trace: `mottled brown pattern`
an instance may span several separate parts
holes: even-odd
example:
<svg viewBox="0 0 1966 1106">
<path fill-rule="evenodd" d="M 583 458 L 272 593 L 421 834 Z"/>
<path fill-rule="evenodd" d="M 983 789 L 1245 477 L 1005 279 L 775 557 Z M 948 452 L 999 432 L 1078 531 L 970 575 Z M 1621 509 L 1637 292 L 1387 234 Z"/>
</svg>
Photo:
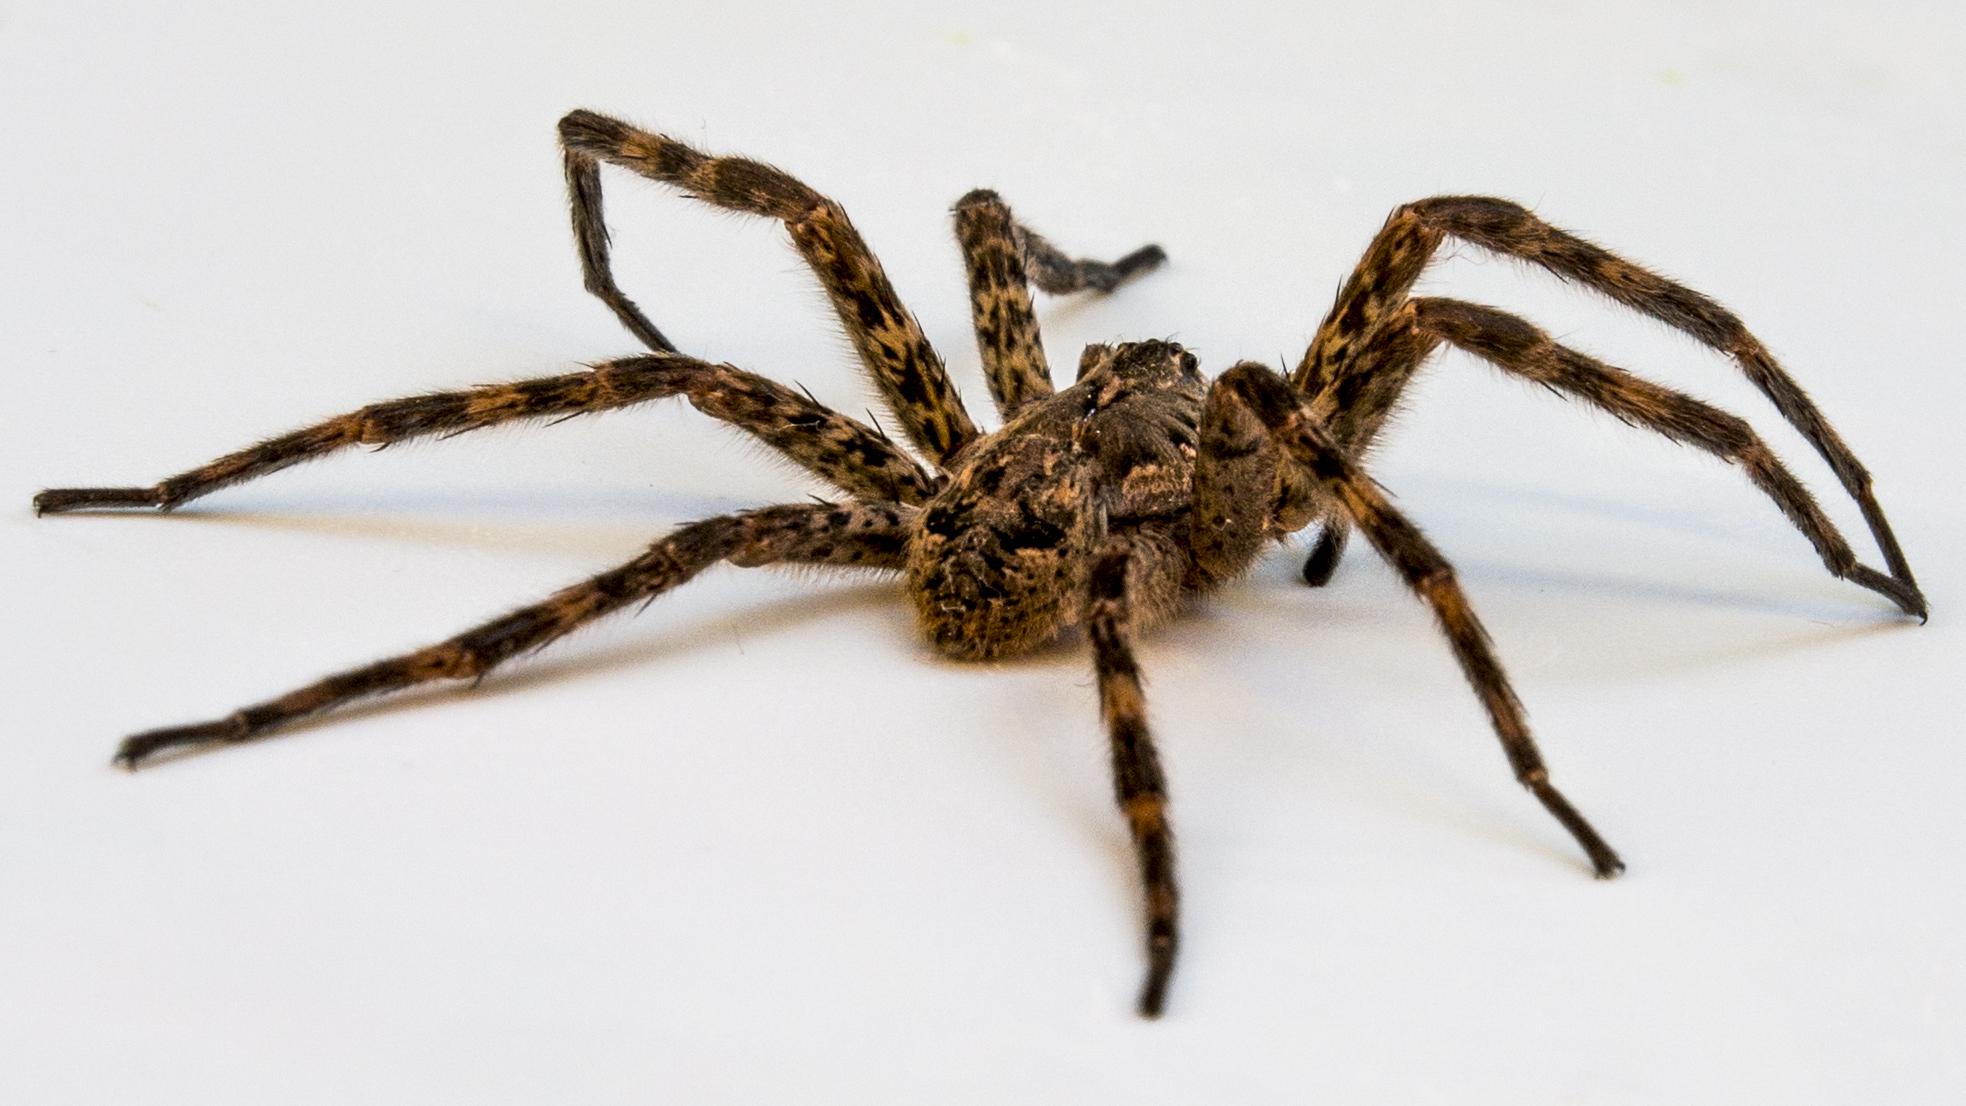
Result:
<svg viewBox="0 0 1966 1106">
<path fill-rule="evenodd" d="M 1343 376 L 1355 372 L 1355 353 L 1382 320 L 1403 301 L 1443 238 L 1439 231 L 1427 225 L 1410 205 L 1395 210 L 1343 287 L 1292 378 L 1296 386 L 1324 408 L 1319 412 L 1336 411 L 1325 398 Z"/>
<path fill-rule="evenodd" d="M 1615 875 L 1625 867 L 1614 851 L 1554 788 L 1527 725 L 1525 714 L 1448 562 L 1410 521 L 1394 508 L 1377 485 L 1360 470 L 1311 411 L 1308 401 L 1286 380 L 1258 363 L 1242 363 L 1225 372 L 1211 388 L 1203 426 L 1223 428 L 1223 450 L 1248 450 L 1257 428 L 1275 442 L 1279 463 L 1294 463 L 1315 477 L 1346 517 L 1430 606 L 1463 671 L 1482 701 L 1519 781 L 1529 788 L 1575 837 L 1602 879 Z M 1218 451 L 1212 438 L 1204 441 L 1204 455 Z"/>
<path fill-rule="evenodd" d="M 946 466 L 978 433 L 947 377 L 943 364 L 913 317 L 901 303 L 875 256 L 838 206 L 778 169 L 740 157 L 710 157 L 674 140 L 591 112 L 575 111 L 560 122 L 574 202 L 575 228 L 589 287 L 614 309 L 631 331 L 660 349 L 668 344 L 618 292 L 608 268 L 597 180 L 587 167 L 597 159 L 680 188 L 694 198 L 731 210 L 773 217 L 784 221 L 798 250 L 819 279 L 849 337 L 907 437 L 939 466 Z"/>
<path fill-rule="evenodd" d="M 247 741 L 295 719 L 357 699 L 442 679 L 477 679 L 514 656 L 537 649 L 591 621 L 634 604 L 646 602 L 683 583 L 721 559 L 743 566 L 794 563 L 893 570 L 901 568 L 906 529 L 915 511 L 898 505 L 794 504 L 710 519 L 683 526 L 626 564 L 432 646 L 334 676 L 212 722 L 143 732 L 124 740 L 115 759 L 130 767 L 169 748 Z"/>
<path fill-rule="evenodd" d="M 949 486 L 923 512 L 910 547 L 909 574 L 919 618 L 934 645 L 951 656 L 978 659 L 1017 654 L 1050 639 L 1079 619 L 1092 554 L 1104 534 L 1151 520 L 1164 521 L 1185 513 L 1194 461 L 1193 430 L 1204 385 L 1192 356 L 1171 343 L 1149 342 L 1120 346 L 1070 388 L 1028 406 L 1001 432 L 984 439 L 968 453 Z"/>
<path fill-rule="evenodd" d="M 591 371 L 461 391 L 429 394 L 376 404 L 261 443 L 143 489 L 52 489 L 35 496 L 36 511 L 49 514 L 90 508 L 151 506 L 168 509 L 223 488 L 355 445 L 383 446 L 429 435 L 448 436 L 519 420 L 572 417 L 684 394 L 697 408 L 748 432 L 839 489 L 861 498 L 921 504 L 934 492 L 938 481 L 877 431 L 758 375 L 673 354 L 633 357 L 597 365 Z"/>
<path fill-rule="evenodd" d="M 1737 464 L 1807 538 L 1831 573 L 1884 595 L 1906 613 L 1924 618 L 1925 602 L 1907 567 L 1902 576 L 1889 575 L 1861 564 L 1851 546 L 1800 481 L 1779 460 L 1745 420 L 1567 348 L 1522 319 L 1491 308 L 1455 300 L 1426 297 L 1405 301 L 1373 328 L 1364 343 L 1353 350 L 1351 363 L 1310 400 L 1311 410 L 1330 426 L 1336 441 L 1355 457 L 1365 450 L 1426 357 L 1444 340 L 1508 372 L 1596 406 L 1632 425 L 1644 427 Z M 1887 554 L 1896 547 L 1881 516 L 1873 528 Z M 1327 577 L 1332 564 L 1318 566 Z"/>
<path fill-rule="evenodd" d="M 1314 412 L 1342 432 L 1339 440 L 1355 450 L 1367 445 L 1426 351 L 1392 346 L 1426 340 L 1433 330 L 1408 326 L 1401 309 L 1415 281 L 1443 241 L 1450 237 L 1539 265 L 1562 279 L 1578 282 L 1677 329 L 1733 359 L 1790 424 L 1798 429 L 1831 467 L 1848 494 L 1857 501 L 1889 570 L 1889 577 L 1861 565 L 1839 574 L 1886 594 L 1907 611 L 1924 617 L 1923 600 L 1907 561 L 1871 488 L 1871 477 L 1804 392 L 1738 318 L 1710 298 L 1649 271 L 1546 222 L 1512 201 L 1480 196 L 1440 196 L 1396 208 L 1345 285 L 1294 374 L 1294 383 L 1311 398 Z M 1793 519 L 1792 499 L 1776 495 Z M 1394 365 L 1393 380 L 1380 379 Z"/>
<path fill-rule="evenodd" d="M 1135 637 L 1248 570 L 1269 543 L 1315 524 L 1321 529 L 1303 578 L 1324 584 L 1356 528 L 1428 607 L 1489 718 L 1516 777 L 1574 837 L 1601 878 L 1622 870 L 1620 858 L 1553 784 L 1515 693 L 1451 566 L 1360 465 L 1418 368 L 1443 341 L 1620 418 L 1737 463 L 1813 543 L 1830 571 L 1881 593 L 1920 618 L 1926 606 L 1869 488 L 1869 476 L 1762 346 L 1714 302 L 1549 226 L 1511 202 L 1477 197 L 1440 197 L 1397 209 L 1345 286 L 1291 381 L 1255 363 L 1237 364 L 1209 385 L 1192 354 L 1168 340 L 1087 346 L 1074 385 L 1054 391 L 1029 291 L 1109 290 L 1165 260 L 1154 246 L 1109 263 L 1070 258 L 1017 222 L 994 192 L 972 192 L 955 207 L 978 343 L 1005 429 L 983 436 L 970 423 L 935 354 L 840 208 L 782 172 L 752 160 L 718 157 L 586 111 L 561 122 L 575 236 L 587 285 L 654 354 L 601 363 L 587 372 L 385 402 L 260 444 L 147 488 L 54 489 L 35 497 L 42 513 L 109 507 L 172 507 L 214 490 L 355 444 L 377 445 L 535 418 L 564 418 L 675 395 L 751 434 L 844 492 L 851 501 L 771 507 L 684 525 L 627 564 L 425 649 L 343 673 L 212 722 L 137 734 L 116 755 L 130 768 L 161 751 L 243 741 L 354 699 L 442 679 L 473 679 L 590 621 L 654 598 L 719 560 L 742 566 L 791 563 L 904 572 L 924 637 L 943 654 L 971 660 L 1017 655 L 1080 627 L 1091 652 L 1116 794 L 1138 861 L 1147 970 L 1138 1009 L 1149 1018 L 1163 1011 L 1179 947 L 1179 896 L 1166 781 L 1150 729 Z M 598 173 L 602 160 L 680 188 L 707 203 L 784 220 L 906 433 L 940 471 L 933 474 L 879 432 L 758 375 L 683 356 L 614 285 Z M 1865 567 L 1811 497 L 1744 420 L 1567 349 L 1524 320 L 1471 303 L 1409 296 L 1415 279 L 1449 236 L 1538 263 L 1730 353 L 1828 459 L 1861 507 L 1892 572 Z"/>
<path fill-rule="evenodd" d="M 962 250 L 970 293 L 973 324 L 988 386 L 1001 414 L 1007 419 L 1027 403 L 1053 394 L 1054 389 L 1041 341 L 1022 256 L 1014 235 L 1014 222 L 1008 208 L 995 193 L 979 189 L 963 197 L 954 209 L 957 238 Z"/>
<path fill-rule="evenodd" d="M 1137 1002 L 1140 1013 L 1151 1018 L 1161 1013 L 1178 946 L 1178 887 L 1175 875 L 1173 838 L 1167 818 L 1167 785 L 1149 729 L 1142 678 L 1132 651 L 1133 579 L 1169 575 L 1155 560 L 1180 553 L 1119 535 L 1108 540 L 1095 557 L 1090 575 L 1084 617 L 1098 680 L 1102 719 L 1107 724 L 1116 801 L 1126 819 L 1141 873 L 1149 970 Z"/>
</svg>

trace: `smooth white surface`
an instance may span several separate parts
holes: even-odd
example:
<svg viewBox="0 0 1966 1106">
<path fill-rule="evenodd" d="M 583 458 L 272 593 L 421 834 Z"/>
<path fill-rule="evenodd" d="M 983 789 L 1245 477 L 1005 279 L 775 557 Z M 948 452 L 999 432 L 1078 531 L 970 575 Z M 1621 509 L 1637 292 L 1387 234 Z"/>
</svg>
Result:
<svg viewBox="0 0 1966 1106">
<path fill-rule="evenodd" d="M 0 1099 L 9 1102 L 1957 1102 L 1966 1091 L 1961 553 L 1959 328 L 1966 22 L 1953 4 L 1582 4 L 835 6 L 825 15 L 764 5 L 99 5 L 0 5 L 0 336 L 7 724 L 0 742 Z M 1424 611 L 1361 545 L 1324 592 L 1295 586 L 1296 550 L 1142 648 L 1182 844 L 1187 939 L 1165 1021 L 1138 1022 L 1136 887 L 1108 787 L 1088 665 L 1076 647 L 985 669 L 937 662 L 916 641 L 897 585 L 727 569 L 469 689 L 359 707 L 270 741 L 124 776 L 106 765 L 121 734 L 218 715 L 334 670 L 424 643 L 626 558 L 674 523 L 815 490 L 681 404 L 331 460 L 215 496 L 171 517 L 30 517 L 39 487 L 149 482 L 257 438 L 395 394 L 551 373 L 633 348 L 578 282 L 551 127 L 572 106 L 610 110 L 719 150 L 770 158 L 846 204 L 986 421 L 947 204 L 985 184 L 1070 250 L 1109 256 L 1157 239 L 1174 263 L 1120 295 L 1041 307 L 1055 364 L 1089 340 L 1172 335 L 1218 370 L 1240 357 L 1295 361 L 1338 283 L 1391 206 L 1435 192 L 1497 192 L 1718 296 L 1770 342 L 1868 464 L 1936 612 L 1923 629 L 1821 571 L 1807 546 L 1736 472 L 1448 356 L 1429 375 L 1374 469 L 1461 569 L 1563 785 L 1631 863 L 1624 880 L 1595 884 L 1563 832 L 1517 787 Z M 622 281 L 683 348 L 802 383 L 847 411 L 870 399 L 781 233 L 609 174 Z M 1517 266 L 1464 256 L 1428 285 L 1525 312 L 1580 346 L 1750 415 L 1876 561 L 1826 470 L 1721 358 Z"/>
</svg>

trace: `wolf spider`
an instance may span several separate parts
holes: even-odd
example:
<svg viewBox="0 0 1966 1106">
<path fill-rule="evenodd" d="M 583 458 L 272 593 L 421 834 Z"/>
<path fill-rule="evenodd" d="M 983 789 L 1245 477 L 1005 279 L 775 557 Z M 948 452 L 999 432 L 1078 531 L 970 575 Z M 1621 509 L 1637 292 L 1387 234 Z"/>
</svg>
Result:
<svg viewBox="0 0 1966 1106">
<path fill-rule="evenodd" d="M 1927 605 L 1856 457 L 1762 344 L 1717 303 L 1550 225 L 1505 199 L 1443 195 L 1395 209 L 1339 295 L 1291 376 L 1246 361 L 1207 381 L 1192 354 L 1165 340 L 1086 347 L 1073 386 L 1054 392 L 1028 290 L 1108 292 L 1165 260 L 1151 244 L 1112 263 L 1073 259 L 1018 222 L 995 192 L 971 191 L 953 208 L 983 367 L 1004 428 L 985 434 L 971 421 L 938 356 L 840 207 L 785 173 L 753 160 L 717 156 L 585 110 L 559 121 L 575 238 L 587 286 L 651 352 L 600 363 L 585 372 L 383 402 L 258 444 L 146 488 L 54 489 L 35 497 L 36 511 L 178 506 L 215 490 L 356 444 L 379 445 L 527 419 L 565 418 L 677 395 L 759 439 L 843 492 L 845 501 L 776 505 L 683 525 L 623 565 L 427 648 L 342 673 L 212 722 L 143 732 L 123 741 L 115 760 L 131 769 L 163 750 L 243 741 L 347 701 L 439 679 L 473 679 L 598 617 L 651 600 L 720 560 L 743 566 L 790 563 L 903 572 L 925 636 L 946 656 L 979 660 L 1024 652 L 1079 624 L 1091 646 L 1118 803 L 1131 831 L 1144 891 L 1147 973 L 1137 1006 L 1146 1017 L 1160 1014 L 1177 947 L 1177 889 L 1164 779 L 1149 731 L 1133 636 L 1249 569 L 1264 545 L 1318 522 L 1322 529 L 1302 575 L 1313 586 L 1326 582 L 1355 527 L 1430 608 L 1489 717 L 1516 777 L 1569 832 L 1604 879 L 1623 870 L 1620 858 L 1551 782 L 1519 703 L 1447 560 L 1388 500 L 1358 462 L 1422 364 L 1443 341 L 1516 375 L 1737 464 L 1810 541 L 1831 573 L 1879 593 L 1922 620 Z M 682 354 L 619 289 L 612 274 L 598 169 L 605 161 L 721 208 L 778 218 L 823 286 L 866 369 L 927 467 L 881 432 L 764 377 Z M 1890 574 L 1865 566 L 1805 489 L 1742 419 L 1566 348 L 1526 321 L 1482 305 L 1409 294 L 1424 267 L 1449 238 L 1535 264 L 1672 326 L 1731 358 L 1817 450 L 1861 509 Z"/>
</svg>

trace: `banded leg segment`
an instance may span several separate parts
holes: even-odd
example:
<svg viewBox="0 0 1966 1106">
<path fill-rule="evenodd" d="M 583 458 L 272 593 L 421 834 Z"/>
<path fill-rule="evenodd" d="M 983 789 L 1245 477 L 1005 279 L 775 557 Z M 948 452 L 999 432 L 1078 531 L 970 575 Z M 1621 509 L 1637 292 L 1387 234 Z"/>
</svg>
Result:
<svg viewBox="0 0 1966 1106">
<path fill-rule="evenodd" d="M 728 210 L 773 217 L 785 222 L 795 246 L 819 279 L 857 351 L 910 440 L 941 467 L 978 434 L 934 349 L 899 299 L 876 258 L 838 205 L 774 167 L 739 157 L 710 157 L 684 144 L 592 112 L 576 111 L 563 118 L 559 126 L 573 197 L 575 231 L 589 285 L 643 341 L 666 346 L 667 342 L 617 290 L 609 268 L 596 162 L 606 162 L 681 189 L 694 198 Z"/>
<path fill-rule="evenodd" d="M 1006 420 L 1022 405 L 1054 393 L 1028 286 L 1033 275 L 1042 289 L 1055 295 L 1091 287 L 1105 293 L 1132 275 L 1152 269 L 1166 259 L 1159 246 L 1146 246 L 1112 264 L 1069 258 L 1038 235 L 1016 223 L 1006 203 L 993 191 L 976 189 L 959 200 L 954 210 L 957 235 L 963 252 L 978 345 L 993 399 Z"/>
<path fill-rule="evenodd" d="M 595 413 L 684 393 L 701 410 L 746 431 L 840 489 L 862 499 L 919 504 L 934 494 L 937 480 L 879 432 L 761 376 L 675 354 L 640 356 L 601 364 L 589 371 L 508 384 L 412 397 L 377 404 L 255 445 L 146 488 L 50 489 L 35 496 L 37 513 L 55 513 L 89 508 L 152 507 L 170 509 L 208 493 L 355 445 L 383 446 L 429 435 L 451 435 L 514 421 Z"/>
<path fill-rule="evenodd" d="M 1423 298 L 1409 302 L 1413 327 L 1454 344 L 1504 370 L 1588 402 L 1629 423 L 1644 426 L 1676 442 L 1691 445 L 1740 466 L 1755 486 L 1765 493 L 1814 546 L 1828 571 L 1888 597 L 1905 613 L 1921 618 L 1927 615 L 1926 601 L 1912 580 L 1892 577 L 1860 563 L 1854 551 L 1804 486 L 1788 470 L 1745 420 L 1562 346 L 1525 320 L 1494 309 L 1454 300 Z"/>
<path fill-rule="evenodd" d="M 1371 440 L 1424 359 L 1444 340 L 1507 372 L 1592 404 L 1629 424 L 1640 426 L 1740 466 L 1749 478 L 1809 540 L 1830 573 L 1884 595 L 1906 613 L 1924 619 L 1927 604 L 1916 586 L 1860 563 L 1852 547 L 1806 489 L 1744 419 L 1555 343 L 1545 332 L 1518 317 L 1487 307 L 1456 300 L 1422 297 L 1404 302 L 1354 354 L 1355 361 L 1337 377 L 1339 402 L 1330 425 L 1335 440 L 1354 456 Z M 1314 414 L 1330 404 L 1311 401 Z"/>
<path fill-rule="evenodd" d="M 1167 787 L 1147 722 L 1141 676 L 1133 654 L 1129 631 L 1133 616 L 1132 580 L 1143 575 L 1133 542 L 1115 536 L 1098 552 L 1090 577 L 1085 622 L 1094 657 L 1103 719 L 1108 729 L 1116 800 L 1127 821 L 1142 877 L 1148 970 L 1137 1004 L 1141 1015 L 1155 1018 L 1161 1013 L 1178 946 L 1178 897 L 1173 840 L 1166 816 Z"/>
<path fill-rule="evenodd" d="M 1262 458 L 1274 451 L 1280 462 L 1303 467 L 1346 518 L 1401 575 L 1414 592 L 1430 606 L 1465 675 L 1482 702 L 1517 779 L 1568 830 L 1589 857 L 1600 879 L 1622 872 L 1624 863 L 1554 785 L 1529 729 L 1523 710 L 1450 564 L 1412 523 L 1396 510 L 1374 482 L 1358 468 L 1289 382 L 1261 365 L 1246 362 L 1229 369 L 1211 386 L 1204 412 L 1201 454 L 1230 458 Z M 1196 503 L 1201 504 L 1199 462 Z"/>
<path fill-rule="evenodd" d="M 245 742 L 288 722 L 360 698 L 400 690 L 439 679 L 477 679 L 510 658 L 541 647 L 586 623 L 667 592 L 721 559 L 746 567 L 777 562 L 886 569 L 903 568 L 907 524 L 914 510 L 897 505 L 850 505 L 796 504 L 704 520 L 681 527 L 634 560 L 560 592 L 541 603 L 519 609 L 435 645 L 334 676 L 212 722 L 140 733 L 123 741 L 115 760 L 130 769 L 164 748 Z"/>
<path fill-rule="evenodd" d="M 1357 384 L 1347 380 L 1360 374 L 1356 356 L 1406 300 L 1415 280 L 1446 238 L 1451 237 L 1539 265 L 1564 280 L 1579 282 L 1630 308 L 1664 322 L 1734 360 L 1753 383 L 1822 456 L 1859 507 L 1893 577 L 1905 592 L 1917 593 L 1917 584 L 1871 487 L 1871 477 L 1804 392 L 1737 317 L 1706 296 L 1664 278 L 1547 223 L 1516 203 L 1488 197 L 1444 195 L 1395 209 L 1339 295 L 1292 379 L 1320 413 L 1327 416 L 1336 392 Z"/>
<path fill-rule="evenodd" d="M 974 329 L 989 389 L 1001 415 L 1006 419 L 1025 404 L 1055 393 L 1033 305 L 1023 258 L 1014 238 L 1014 222 L 1006 205 L 993 192 L 978 190 L 963 197 L 955 207 L 955 225 L 967 272 Z"/>
</svg>

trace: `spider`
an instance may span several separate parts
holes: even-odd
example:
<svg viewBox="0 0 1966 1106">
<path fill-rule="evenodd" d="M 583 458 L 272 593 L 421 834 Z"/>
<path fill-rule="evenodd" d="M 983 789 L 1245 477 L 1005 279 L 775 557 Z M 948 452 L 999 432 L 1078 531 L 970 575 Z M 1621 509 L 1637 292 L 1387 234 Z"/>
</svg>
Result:
<svg viewBox="0 0 1966 1106">
<path fill-rule="evenodd" d="M 1321 529 L 1302 575 L 1314 587 L 1329 580 L 1355 528 L 1428 606 L 1488 715 L 1516 777 L 1574 838 L 1601 879 L 1623 871 L 1621 858 L 1553 784 L 1508 680 L 1448 561 L 1392 503 L 1359 463 L 1410 381 L 1441 343 L 1739 466 L 1811 542 L 1830 573 L 1877 592 L 1922 621 L 1927 606 L 1858 460 L 1789 375 L 1737 318 L 1710 299 L 1548 224 L 1512 201 L 1444 195 L 1398 207 L 1378 233 L 1290 376 L 1247 361 L 1206 380 L 1194 355 L 1169 340 L 1088 345 L 1071 386 L 1055 391 L 1029 293 L 1108 292 L 1166 260 L 1152 244 L 1110 263 L 1072 258 L 1020 223 L 995 192 L 974 190 L 953 207 L 981 359 L 1003 428 L 986 434 L 973 423 L 932 347 L 840 206 L 778 169 L 740 157 L 714 157 L 658 134 L 582 109 L 559 121 L 575 239 L 587 287 L 650 352 L 599 363 L 579 373 L 386 401 L 268 440 L 145 488 L 49 489 L 34 498 L 37 513 L 180 505 L 213 491 L 354 445 L 381 445 L 529 419 L 560 419 L 676 396 L 752 435 L 838 489 L 845 499 L 764 507 L 683 525 L 625 564 L 424 649 L 347 671 L 210 722 L 141 732 L 123 741 L 114 760 L 131 769 L 163 751 L 248 741 L 291 721 L 356 699 L 442 679 L 474 679 L 599 617 L 652 600 L 720 560 L 743 566 L 790 563 L 902 573 L 924 634 L 943 655 L 976 661 L 1022 653 L 1080 626 L 1092 654 L 1118 806 L 1131 833 L 1143 894 L 1146 972 L 1137 1007 L 1148 1018 L 1161 1013 L 1177 950 L 1177 883 L 1166 786 L 1148 724 L 1134 637 L 1247 571 L 1266 545 L 1317 523 Z M 819 280 L 867 371 L 922 461 L 880 431 L 757 374 L 683 355 L 615 284 L 602 208 L 602 162 L 662 182 L 718 208 L 778 218 Z M 1531 263 L 1674 327 L 1729 357 L 1815 447 L 1859 506 L 1890 572 L 1866 567 L 1808 492 L 1742 419 L 1567 348 L 1524 320 L 1472 302 L 1409 295 L 1423 268 L 1450 239 Z"/>
</svg>

